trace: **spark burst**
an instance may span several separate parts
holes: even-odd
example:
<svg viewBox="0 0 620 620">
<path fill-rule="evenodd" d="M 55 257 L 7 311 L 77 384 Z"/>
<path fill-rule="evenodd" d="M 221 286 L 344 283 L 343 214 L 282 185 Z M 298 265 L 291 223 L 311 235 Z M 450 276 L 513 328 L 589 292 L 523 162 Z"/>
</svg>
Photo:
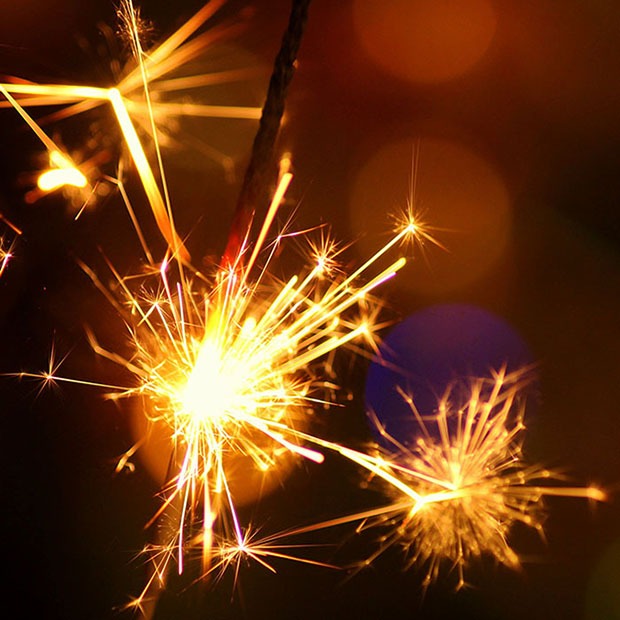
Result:
<svg viewBox="0 0 620 620">
<path fill-rule="evenodd" d="M 377 260 L 411 233 L 406 228 L 352 274 L 326 277 L 336 251 L 332 243 L 306 269 L 284 281 L 276 279 L 271 265 L 275 252 L 291 233 L 282 232 L 266 249 L 267 257 L 263 266 L 257 263 L 267 230 L 291 177 L 285 174 L 255 246 L 244 244 L 234 264 L 219 269 L 212 278 L 187 278 L 182 267 L 176 266 L 176 276 L 171 283 L 173 264 L 165 260 L 159 271 L 160 286 L 153 294 L 135 296 L 120 276 L 118 280 L 131 311 L 128 327 L 132 335 L 134 354 L 129 361 L 106 351 L 93 341 L 95 351 L 120 363 L 134 375 L 137 385 L 119 390 L 118 397 L 145 396 L 150 419 L 170 429 L 175 474 L 164 489 L 160 514 L 177 515 L 171 539 L 159 551 L 157 574 L 164 574 L 172 555 L 178 558 L 179 571 L 183 570 L 184 556 L 198 545 L 202 550 L 203 571 L 209 572 L 215 545 L 220 556 L 233 539 L 237 554 L 251 547 L 238 523 L 235 507 L 235 474 L 241 458 L 258 473 L 279 468 L 293 454 L 321 463 L 324 457 L 315 447 L 340 448 L 304 432 L 310 423 L 312 407 L 323 401 L 326 383 L 313 369 L 315 363 L 335 350 L 361 338 L 372 339 L 374 326 L 365 307 L 372 291 L 404 266 L 404 257 L 362 282 Z M 348 312 L 356 307 L 360 310 L 357 317 Z M 317 245 L 309 245 L 314 255 Z"/>
<path fill-rule="evenodd" d="M 53 355 L 46 373 L 19 373 L 18 377 L 35 377 L 47 385 L 57 382 L 76 383 L 107 389 L 110 399 L 137 398 L 152 425 L 170 438 L 170 477 L 161 489 L 162 505 L 150 522 L 160 526 L 159 541 L 145 549 L 153 564 L 152 577 L 134 605 L 141 608 L 154 592 L 163 587 L 174 560 L 181 574 L 188 559 L 200 554 L 203 578 L 240 562 L 243 557 L 266 565 L 269 556 L 304 561 L 277 546 L 278 536 L 256 541 L 249 534 L 252 525 L 241 525 L 236 508 L 236 494 L 243 494 L 242 478 L 252 477 L 259 488 L 262 475 L 287 468 L 290 457 L 301 457 L 319 463 L 324 459 L 321 447 L 353 458 L 354 451 L 312 435 L 308 430 L 317 404 L 328 404 L 324 395 L 336 387 L 320 375 L 319 362 L 340 348 L 364 338 L 373 348 L 377 304 L 371 293 L 406 264 L 404 256 L 370 276 L 377 262 L 416 233 L 409 224 L 403 228 L 381 249 L 350 274 L 337 267 L 340 248 L 321 226 L 316 239 L 307 237 L 307 265 L 285 281 L 276 277 L 274 263 L 287 263 L 284 245 L 309 234 L 283 230 L 267 244 L 268 233 L 293 175 L 285 173 L 254 242 L 247 235 L 234 261 L 205 275 L 169 255 L 158 266 L 151 265 L 144 276 L 123 277 L 109 264 L 117 285 L 113 291 L 84 263 L 81 267 L 123 317 L 130 335 L 130 355 L 125 357 L 100 345 L 93 333 L 87 333 L 94 351 L 126 369 L 133 379 L 123 386 L 62 376 Z M 137 444 L 117 465 L 122 469 L 138 448 Z"/>
<path fill-rule="evenodd" d="M 339 245 L 320 227 L 318 239 L 307 238 L 311 265 L 284 282 L 275 278 L 272 262 L 287 240 L 301 235 L 283 230 L 269 245 L 265 242 L 292 176 L 284 173 L 266 217 L 253 244 L 248 233 L 233 261 L 204 276 L 170 253 L 158 267 L 152 262 L 149 274 L 135 292 L 136 275 L 124 279 L 111 264 L 121 297 L 109 290 L 86 264 L 83 269 L 124 317 L 131 336 L 132 353 L 128 358 L 102 348 L 91 333 L 90 339 L 95 352 L 123 366 L 134 378 L 126 386 L 113 386 L 59 376 L 56 363 L 45 374 L 33 375 L 46 383 L 57 381 L 87 384 L 113 390 L 113 398 L 140 397 L 151 422 L 170 432 L 172 476 L 162 491 L 163 503 L 153 521 L 165 520 L 166 539 L 149 548 L 154 563 L 153 578 L 137 602 L 140 606 L 151 586 L 158 587 L 164 582 L 172 559 L 177 558 L 179 573 L 184 569 L 185 558 L 200 547 L 204 575 L 231 563 L 232 557 L 267 557 L 267 543 L 252 544 L 238 521 L 235 508 L 235 483 L 229 472 L 238 468 L 240 457 L 260 473 L 279 468 L 293 454 L 321 463 L 323 455 L 308 444 L 339 451 L 340 447 L 303 432 L 309 424 L 309 410 L 322 400 L 320 393 L 329 385 L 312 370 L 314 363 L 339 348 L 362 337 L 372 342 L 376 312 L 369 294 L 406 264 L 402 257 L 370 278 L 364 279 L 380 258 L 420 231 L 408 220 L 391 241 L 350 275 L 338 268 Z M 167 220 L 170 240 L 178 239 L 171 220 Z M 148 246 L 136 226 L 149 261 Z M 351 308 L 358 307 L 360 316 L 350 317 Z M 142 178 L 153 175 L 149 168 Z"/>
<path fill-rule="evenodd" d="M 277 278 L 271 264 L 287 239 L 301 236 L 284 230 L 269 244 L 268 235 L 292 176 L 284 171 L 266 216 L 254 240 L 251 225 L 240 231 L 242 242 L 215 272 L 204 275 L 191 266 L 189 255 L 175 228 L 157 139 L 156 110 L 149 94 L 151 76 L 159 74 L 167 50 L 174 50 L 207 15 L 201 10 L 200 17 L 146 57 L 142 51 L 137 20 L 132 10 L 127 19 L 139 68 L 132 74 L 140 78 L 148 110 L 159 175 L 154 172 L 130 114 L 131 102 L 119 88 L 106 89 L 72 86 L 0 85 L 1 92 L 46 146 L 55 165 L 54 187 L 73 173 L 75 184 L 84 184 L 68 157 L 54 144 L 14 95 L 79 98 L 84 102 L 105 101 L 111 103 L 156 220 L 169 248 L 165 259 L 156 264 L 126 195 L 121 191 L 149 265 L 147 277 L 122 277 L 110 263 L 117 290 L 109 290 L 86 264 L 83 269 L 124 318 L 131 337 L 131 355 L 124 357 L 99 345 L 93 333 L 88 335 L 96 353 L 121 365 L 133 378 L 125 385 L 111 385 L 60 376 L 54 359 L 45 374 L 20 373 L 21 377 L 35 377 L 48 384 L 60 381 L 97 386 L 111 391 L 111 398 L 139 398 L 150 421 L 170 435 L 170 476 L 162 491 L 162 506 L 151 522 L 161 524 L 159 542 L 148 549 L 153 562 L 153 576 L 135 604 L 141 606 L 149 593 L 163 585 L 174 557 L 181 574 L 187 558 L 200 548 L 203 576 L 241 556 L 261 558 L 276 554 L 265 541 L 252 543 L 247 528 L 240 524 L 235 506 L 239 483 L 233 478 L 240 461 L 261 473 L 280 468 L 293 455 L 319 462 L 324 458 L 312 441 L 325 448 L 337 448 L 306 433 L 312 408 L 323 400 L 322 391 L 333 388 L 317 374 L 316 363 L 337 349 L 362 338 L 372 341 L 375 302 L 370 299 L 371 292 L 405 265 L 404 257 L 369 276 L 379 259 L 417 232 L 412 225 L 403 226 L 390 242 L 350 275 L 337 269 L 338 246 L 321 227 L 319 240 L 308 243 L 312 264 L 283 282 Z M 350 314 L 355 306 L 359 310 L 357 318 Z"/>
<path fill-rule="evenodd" d="M 133 378 L 127 385 L 114 386 L 59 376 L 56 363 L 44 374 L 19 373 L 21 377 L 36 377 L 47 382 L 61 381 L 107 388 L 111 398 L 139 398 L 150 421 L 168 434 L 170 441 L 170 468 L 173 473 L 163 488 L 161 508 L 151 521 L 163 524 L 161 542 L 148 548 L 154 565 L 153 576 L 135 604 L 141 606 L 150 590 L 162 587 L 174 559 L 181 574 L 187 558 L 200 552 L 203 576 L 224 568 L 244 556 L 265 565 L 266 557 L 292 557 L 272 549 L 267 541 L 253 543 L 237 516 L 236 495 L 241 488 L 239 479 L 254 475 L 258 485 L 261 474 L 284 468 L 289 458 L 298 456 L 319 463 L 323 461 L 322 448 L 349 455 L 346 448 L 313 436 L 308 430 L 316 403 L 324 403 L 324 393 L 333 386 L 322 378 L 316 364 L 337 349 L 362 338 L 373 342 L 375 303 L 370 293 L 406 265 L 403 257 L 369 277 L 378 260 L 413 234 L 407 226 L 350 275 L 335 268 L 338 246 L 321 231 L 320 241 L 307 243 L 311 264 L 283 282 L 275 277 L 273 263 L 281 245 L 297 233 L 281 231 L 269 245 L 264 241 L 292 175 L 285 173 L 254 245 L 246 238 L 234 263 L 217 269 L 211 277 L 190 270 L 181 263 L 167 259 L 135 290 L 136 277 L 122 278 L 111 264 L 121 297 L 111 292 L 88 266 L 82 267 L 124 318 L 131 337 L 131 355 L 127 357 L 104 349 L 91 333 L 90 341 L 96 353 L 122 366 Z"/>
<path fill-rule="evenodd" d="M 491 557 L 498 563 L 513 569 L 520 567 L 519 558 L 509 541 L 511 531 L 518 522 L 543 534 L 544 498 L 551 496 L 585 498 L 595 501 L 605 501 L 606 494 L 597 487 L 550 486 L 549 481 L 562 479 L 558 474 L 538 465 L 529 465 L 523 457 L 523 443 L 525 403 L 522 392 L 527 380 L 527 370 L 510 373 L 500 369 L 490 378 L 476 378 L 465 384 L 451 386 L 439 401 L 436 413 L 426 417 L 419 413 L 411 396 L 397 387 L 419 425 L 420 437 L 407 446 L 388 434 L 373 414 L 374 423 L 392 448 L 389 454 L 381 454 L 368 461 L 375 464 L 374 474 L 387 483 L 386 492 L 395 499 L 390 505 L 357 516 L 364 519 L 360 528 L 379 527 L 387 530 L 376 551 L 364 564 L 372 561 L 392 545 L 398 545 L 407 553 L 407 567 L 415 564 L 426 566 L 425 586 L 437 579 L 442 567 L 458 571 L 457 590 L 465 586 L 465 569 L 483 556 Z"/>
</svg>

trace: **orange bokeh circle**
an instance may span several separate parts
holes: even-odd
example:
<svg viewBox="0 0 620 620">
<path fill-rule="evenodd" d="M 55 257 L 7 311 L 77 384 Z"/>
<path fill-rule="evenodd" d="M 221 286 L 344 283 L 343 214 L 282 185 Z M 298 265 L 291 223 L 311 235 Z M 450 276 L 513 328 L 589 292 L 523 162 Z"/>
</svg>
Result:
<svg viewBox="0 0 620 620">
<path fill-rule="evenodd" d="M 375 251 L 381 240 L 375 232 L 389 230 L 391 217 L 404 210 L 408 202 L 413 203 L 414 213 L 421 215 L 429 230 L 445 249 L 425 243 L 426 261 L 419 253 L 408 270 L 396 278 L 396 285 L 424 295 L 436 295 L 464 288 L 474 283 L 487 273 L 505 253 L 511 233 L 512 213 L 510 198 L 501 176 L 485 159 L 459 143 L 436 139 L 423 139 L 414 151 L 415 140 L 403 140 L 389 144 L 378 151 L 363 165 L 352 186 L 350 204 L 350 221 L 364 253 Z M 412 196 L 410 179 L 415 168 L 414 196 Z"/>
<path fill-rule="evenodd" d="M 139 446 L 136 454 L 141 464 L 154 481 L 162 487 L 169 486 L 177 473 L 172 462 L 174 452 L 172 435 L 173 431 L 164 421 L 150 421 L 147 412 L 151 404 L 145 399 L 136 399 L 135 406 L 131 408 L 130 427 L 133 438 Z M 277 460 L 277 465 L 266 471 L 260 470 L 250 456 L 238 451 L 224 454 L 224 464 L 230 493 L 236 507 L 254 503 L 271 493 L 282 485 L 291 472 L 295 461 L 294 454 L 284 451 Z M 256 431 L 254 438 L 258 447 L 268 445 L 269 440 Z"/>
<path fill-rule="evenodd" d="M 370 58 L 385 71 L 399 78 L 415 82 L 434 83 L 453 79 L 470 70 L 486 53 L 494 37 L 497 21 L 495 13 L 489 0 L 469 0 L 465 2 L 450 0 L 355 0 L 353 6 L 353 18 L 356 31 L 362 46 Z"/>
</svg>

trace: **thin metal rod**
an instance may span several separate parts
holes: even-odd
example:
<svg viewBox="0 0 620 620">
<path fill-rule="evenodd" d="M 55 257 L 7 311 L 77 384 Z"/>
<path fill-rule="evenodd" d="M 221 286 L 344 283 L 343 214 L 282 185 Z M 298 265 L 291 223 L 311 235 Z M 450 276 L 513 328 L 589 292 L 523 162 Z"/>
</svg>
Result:
<svg viewBox="0 0 620 620">
<path fill-rule="evenodd" d="M 287 28 L 283 36 L 280 49 L 275 60 L 266 98 L 262 111 L 259 127 L 255 137 L 249 162 L 238 199 L 227 245 L 222 260 L 222 264 L 232 263 L 236 259 L 255 212 L 261 209 L 268 200 L 268 192 L 275 178 L 277 168 L 274 163 L 274 148 L 284 111 L 287 93 L 295 71 L 295 64 L 308 15 L 310 0 L 292 0 L 292 6 Z"/>
</svg>

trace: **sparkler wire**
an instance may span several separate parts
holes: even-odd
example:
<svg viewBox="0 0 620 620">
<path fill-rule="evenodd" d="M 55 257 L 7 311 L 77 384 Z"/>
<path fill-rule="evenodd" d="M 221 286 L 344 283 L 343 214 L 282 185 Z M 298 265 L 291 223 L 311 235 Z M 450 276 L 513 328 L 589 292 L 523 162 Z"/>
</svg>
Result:
<svg viewBox="0 0 620 620">
<path fill-rule="evenodd" d="M 224 265 L 237 255 L 242 241 L 242 236 L 250 224 L 253 212 L 261 208 L 269 191 L 269 187 L 274 178 L 274 148 L 284 112 L 287 93 L 295 71 L 295 64 L 308 15 L 308 11 L 311 0 L 293 0 L 288 24 L 276 58 L 260 120 L 259 127 L 253 143 L 250 160 L 244 176 L 226 249 L 223 258 Z"/>
</svg>

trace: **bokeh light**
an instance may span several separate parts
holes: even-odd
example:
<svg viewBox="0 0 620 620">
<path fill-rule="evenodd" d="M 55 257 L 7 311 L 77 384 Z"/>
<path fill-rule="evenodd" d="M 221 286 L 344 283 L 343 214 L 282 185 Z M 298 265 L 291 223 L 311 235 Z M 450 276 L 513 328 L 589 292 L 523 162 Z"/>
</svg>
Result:
<svg viewBox="0 0 620 620">
<path fill-rule="evenodd" d="M 588 585 L 585 620 L 620 620 L 620 590 L 617 585 L 620 581 L 620 539 L 617 539 L 602 555 L 594 569 Z"/>
<path fill-rule="evenodd" d="M 369 368 L 365 389 L 366 405 L 386 427 L 388 432 L 401 442 L 410 443 L 418 436 L 419 429 L 408 405 L 397 391 L 397 387 L 411 395 L 421 415 L 430 415 L 435 412 L 439 399 L 454 381 L 491 376 L 493 370 L 516 371 L 532 365 L 533 360 L 527 345 L 517 331 L 505 320 L 482 308 L 465 304 L 443 304 L 429 307 L 409 316 L 392 329 L 381 345 L 380 356 L 374 359 Z M 529 389 L 533 392 L 535 386 L 533 373 Z"/>
<path fill-rule="evenodd" d="M 407 274 L 398 279 L 398 285 L 422 294 L 439 294 L 463 288 L 481 278 L 503 255 L 509 241 L 512 217 L 509 194 L 499 173 L 480 156 L 458 143 L 435 139 L 422 139 L 417 143 L 413 138 L 392 143 L 375 153 L 361 169 L 353 186 L 350 203 L 350 214 L 353 230 L 362 237 L 360 245 L 367 253 L 376 241 L 367 231 L 386 230 L 390 215 L 403 209 L 408 199 L 413 203 L 414 212 L 423 215 L 432 213 L 432 233 L 448 251 L 428 246 L 427 261 L 417 260 Z M 415 195 L 411 196 L 410 180 L 415 166 L 415 178 L 414 183 Z"/>
<path fill-rule="evenodd" d="M 353 7 L 354 20 L 357 34 L 364 49 L 371 59 L 387 72 L 400 78 L 417 82 L 440 82 L 454 78 L 470 70 L 481 58 L 489 48 L 496 29 L 496 16 L 489 0 L 470 0 L 466 2 L 455 2 L 451 0 L 400 0 L 387 3 L 382 0 L 356 0 Z"/>
</svg>

